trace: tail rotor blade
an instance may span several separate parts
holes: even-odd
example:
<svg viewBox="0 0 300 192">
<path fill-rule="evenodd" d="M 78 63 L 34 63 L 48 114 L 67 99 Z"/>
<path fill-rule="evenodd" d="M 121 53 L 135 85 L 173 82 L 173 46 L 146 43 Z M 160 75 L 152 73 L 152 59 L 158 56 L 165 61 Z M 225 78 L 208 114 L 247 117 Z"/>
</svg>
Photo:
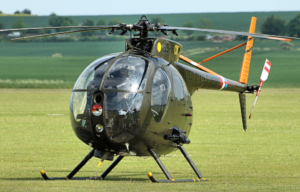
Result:
<svg viewBox="0 0 300 192">
<path fill-rule="evenodd" d="M 262 73 L 260 79 L 262 81 L 266 81 L 268 77 L 271 65 L 271 62 L 267 59 L 266 59 Z"/>
<path fill-rule="evenodd" d="M 260 79 L 259 88 L 257 91 L 255 100 L 249 116 L 249 120 L 251 118 L 253 111 L 254 108 L 259 95 L 261 91 L 261 89 L 263 82 L 267 80 L 269 73 L 271 65 L 271 62 L 267 59 L 266 59 L 263 69 Z"/>
<path fill-rule="evenodd" d="M 257 100 L 258 99 L 258 95 L 257 94 L 252 108 L 249 116 L 249 120 L 251 118 L 253 111 L 254 108 Z M 260 91 L 260 88 L 259 89 Z"/>
</svg>

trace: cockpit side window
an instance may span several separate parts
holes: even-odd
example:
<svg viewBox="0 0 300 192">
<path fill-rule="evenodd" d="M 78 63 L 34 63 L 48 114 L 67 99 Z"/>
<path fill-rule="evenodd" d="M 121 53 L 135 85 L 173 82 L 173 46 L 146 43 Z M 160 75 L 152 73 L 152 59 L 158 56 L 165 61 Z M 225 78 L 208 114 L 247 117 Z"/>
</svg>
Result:
<svg viewBox="0 0 300 192">
<path fill-rule="evenodd" d="M 174 95 L 176 100 L 179 101 L 184 99 L 184 90 L 182 82 L 178 76 L 176 75 L 173 76 L 174 91 Z"/>
<path fill-rule="evenodd" d="M 163 117 L 165 109 L 167 108 L 168 100 L 171 88 L 171 84 L 169 79 L 167 75 L 163 69 L 159 68 L 160 69 L 157 69 L 154 75 L 152 83 L 152 88 L 151 105 L 151 109 L 153 117 L 156 122 L 160 122 Z"/>
<path fill-rule="evenodd" d="M 125 90 L 134 91 L 143 90 L 145 86 L 147 69 L 149 61 L 146 60 L 140 57 L 127 56 L 122 58 L 118 59 L 109 70 L 109 71 L 103 84 L 103 88 L 106 89 Z"/>
</svg>

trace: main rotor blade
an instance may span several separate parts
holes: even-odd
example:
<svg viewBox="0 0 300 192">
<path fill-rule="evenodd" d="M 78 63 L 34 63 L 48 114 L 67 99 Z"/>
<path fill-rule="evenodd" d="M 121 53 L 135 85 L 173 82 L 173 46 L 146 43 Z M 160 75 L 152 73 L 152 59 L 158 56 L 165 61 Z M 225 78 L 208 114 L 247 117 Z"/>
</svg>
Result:
<svg viewBox="0 0 300 192">
<path fill-rule="evenodd" d="M 300 40 L 300 38 L 283 36 L 271 35 L 265 34 L 251 33 L 243 32 L 231 31 L 223 30 L 209 29 L 193 28 L 179 27 L 165 26 L 161 26 L 156 29 L 161 30 L 163 30 L 168 31 L 168 30 L 172 31 L 177 30 L 186 30 L 193 31 L 210 32 L 219 33 L 236 35 L 247 36 L 251 36 L 261 38 L 276 40 L 291 41 L 291 39 L 298 40 Z"/>
<path fill-rule="evenodd" d="M 30 28 L 26 28 L 10 29 L 1 29 L 0 32 L 6 32 L 17 31 L 34 30 L 52 29 L 70 29 L 75 28 L 73 29 L 80 28 L 116 28 L 120 26 L 118 25 L 113 25 L 109 26 L 69 26 L 53 27 L 46 27 Z"/>
<path fill-rule="evenodd" d="M 81 30 L 69 31 L 54 33 L 46 34 L 31 36 L 24 37 L 11 39 L 13 41 L 14 41 L 29 39 L 41 37 L 51 36 L 65 34 L 71 33 L 84 32 L 91 31 L 104 30 L 108 30 L 112 28 L 98 28 L 96 29 L 89 29 Z"/>
</svg>

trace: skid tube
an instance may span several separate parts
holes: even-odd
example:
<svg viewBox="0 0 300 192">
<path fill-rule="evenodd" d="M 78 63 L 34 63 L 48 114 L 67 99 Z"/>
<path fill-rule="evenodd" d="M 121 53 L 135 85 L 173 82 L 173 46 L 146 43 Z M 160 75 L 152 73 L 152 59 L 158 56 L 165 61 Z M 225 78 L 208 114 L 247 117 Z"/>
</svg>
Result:
<svg viewBox="0 0 300 192">
<path fill-rule="evenodd" d="M 48 177 L 48 176 L 43 169 L 40 172 L 42 176 L 45 180 L 84 180 L 104 180 L 105 178 L 110 172 L 124 157 L 125 156 L 118 156 L 116 160 L 104 171 L 100 177 L 77 177 L 73 178 L 74 175 L 90 160 L 94 155 L 95 149 L 92 149 L 80 163 L 65 177 Z"/>
<path fill-rule="evenodd" d="M 160 160 L 156 153 L 155 153 L 153 149 L 150 149 L 148 150 L 149 152 L 157 163 L 167 178 L 167 180 L 157 180 L 150 171 L 148 174 L 147 174 L 150 180 L 155 183 L 168 183 L 187 182 L 196 182 L 207 181 L 207 179 L 202 177 L 202 175 L 188 154 L 183 146 L 178 146 L 178 148 L 186 159 L 190 165 L 192 167 L 198 178 L 194 179 L 195 178 L 190 179 L 176 180 L 172 178 L 172 177 L 167 170 Z"/>
</svg>

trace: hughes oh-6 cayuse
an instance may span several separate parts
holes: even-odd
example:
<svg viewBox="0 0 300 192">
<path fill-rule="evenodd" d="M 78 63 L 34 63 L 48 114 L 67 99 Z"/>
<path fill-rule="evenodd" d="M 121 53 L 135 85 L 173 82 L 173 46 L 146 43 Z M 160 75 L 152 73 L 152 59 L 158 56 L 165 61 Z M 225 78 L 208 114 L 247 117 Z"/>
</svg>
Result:
<svg viewBox="0 0 300 192">
<path fill-rule="evenodd" d="M 127 24 L 121 23 L 117 25 L 105 26 L 78 26 L 31 28 L 0 30 L 0 32 L 12 31 L 48 29 L 71 29 L 67 31 L 19 38 L 12 40 L 22 40 L 32 38 L 79 32 L 103 30 L 110 30 L 110 34 L 121 31 L 120 36 L 130 32 L 130 36 L 125 43 L 125 53 L 115 53 L 101 57 L 94 61 L 82 72 L 73 89 L 70 102 L 70 117 L 71 125 L 77 137 L 83 142 L 93 148 L 80 163 L 65 177 L 48 177 L 44 170 L 40 171 L 42 176 L 45 180 L 94 179 L 104 179 L 115 166 L 126 156 L 152 156 L 166 176 L 167 180 L 157 180 L 149 171 L 148 176 L 152 182 L 193 182 L 206 181 L 182 145 L 192 142 L 188 139 L 193 123 L 193 113 L 194 107 L 190 96 L 198 89 L 207 89 L 237 92 L 239 98 L 243 129 L 247 130 L 246 103 L 245 93 L 253 93 L 257 91 L 255 103 L 263 82 L 267 79 L 271 63 L 266 59 L 259 85 L 247 85 L 253 42 L 255 37 L 276 40 L 290 41 L 299 38 L 261 34 L 255 33 L 256 18 L 252 17 L 249 32 L 240 32 L 208 29 L 177 27 L 150 23 L 144 14 L 136 24 Z M 178 30 L 187 30 L 218 33 L 248 36 L 248 40 L 244 43 L 197 63 L 181 55 L 183 46 L 174 41 L 159 37 L 160 32 L 166 35 L 170 33 L 177 35 Z M 234 81 L 226 78 L 204 67 L 200 64 L 242 46 L 246 45 L 239 81 Z M 197 175 L 197 179 L 184 179 L 180 180 L 174 179 L 158 157 L 172 152 L 179 149 Z M 116 158 L 100 177 L 73 177 L 93 156 L 101 159 L 99 165 L 105 160 L 111 161 Z M 148 37 L 148 33 L 154 33 L 153 38 Z M 187 64 L 178 63 L 179 58 Z"/>
</svg>

